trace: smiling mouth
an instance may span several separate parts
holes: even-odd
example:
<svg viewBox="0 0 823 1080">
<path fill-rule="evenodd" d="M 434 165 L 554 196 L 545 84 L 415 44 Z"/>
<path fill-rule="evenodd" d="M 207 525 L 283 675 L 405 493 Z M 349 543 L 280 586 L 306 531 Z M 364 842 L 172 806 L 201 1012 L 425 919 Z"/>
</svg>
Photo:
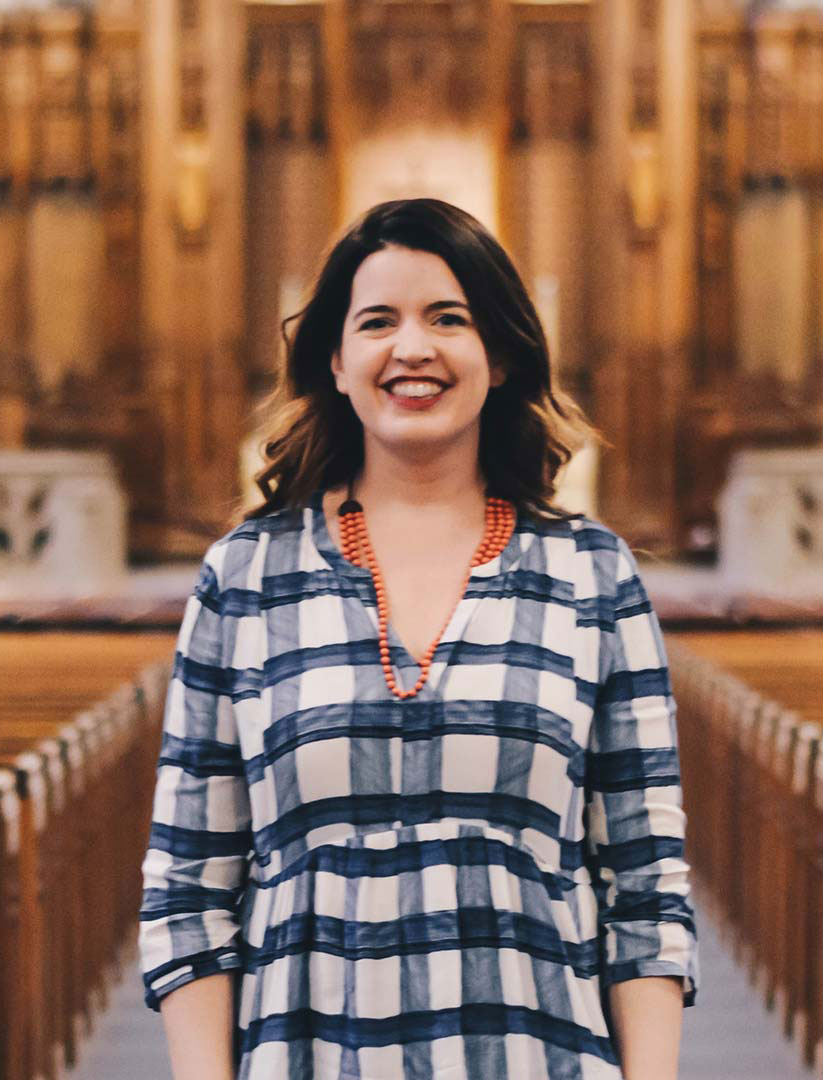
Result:
<svg viewBox="0 0 823 1080">
<path fill-rule="evenodd" d="M 450 384 L 430 378 L 417 379 L 405 377 L 392 379 L 381 385 L 381 389 L 393 396 L 403 398 L 423 399 L 437 397 L 441 395 L 449 388 Z"/>
</svg>

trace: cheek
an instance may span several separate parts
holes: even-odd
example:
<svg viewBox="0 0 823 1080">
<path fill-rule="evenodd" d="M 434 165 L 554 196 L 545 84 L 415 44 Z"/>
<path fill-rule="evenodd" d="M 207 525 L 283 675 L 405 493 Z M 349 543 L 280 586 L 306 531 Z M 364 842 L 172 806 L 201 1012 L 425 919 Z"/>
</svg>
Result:
<svg viewBox="0 0 823 1080">
<path fill-rule="evenodd" d="M 337 388 L 341 392 L 353 396 L 362 391 L 363 384 L 367 379 L 367 363 L 363 357 L 352 350 L 333 367 L 333 371 Z"/>
<path fill-rule="evenodd" d="M 385 359 L 379 349 L 360 344 L 359 348 L 351 349 L 344 359 L 344 370 L 350 390 L 361 389 L 374 384 L 385 363 Z"/>
</svg>

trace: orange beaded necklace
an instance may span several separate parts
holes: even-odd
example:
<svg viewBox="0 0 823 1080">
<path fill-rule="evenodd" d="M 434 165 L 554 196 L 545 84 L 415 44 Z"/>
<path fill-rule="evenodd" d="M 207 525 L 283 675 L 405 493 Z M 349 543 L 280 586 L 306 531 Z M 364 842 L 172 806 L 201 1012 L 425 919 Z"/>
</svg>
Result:
<svg viewBox="0 0 823 1080">
<path fill-rule="evenodd" d="M 358 566 L 363 566 L 363 559 L 372 575 L 377 600 L 379 632 L 379 655 L 386 682 L 391 693 L 401 701 L 416 696 L 426 683 L 435 652 L 460 600 L 464 594 L 473 568 L 498 556 L 507 545 L 514 529 L 516 515 L 514 506 L 506 500 L 488 496 L 486 500 L 484 535 L 471 561 L 455 604 L 439 633 L 419 661 L 420 675 L 412 689 L 406 690 L 399 686 L 392 667 L 388 639 L 388 605 L 385 585 L 367 532 L 363 506 L 350 496 L 339 508 L 342 552 L 347 560 Z"/>
</svg>

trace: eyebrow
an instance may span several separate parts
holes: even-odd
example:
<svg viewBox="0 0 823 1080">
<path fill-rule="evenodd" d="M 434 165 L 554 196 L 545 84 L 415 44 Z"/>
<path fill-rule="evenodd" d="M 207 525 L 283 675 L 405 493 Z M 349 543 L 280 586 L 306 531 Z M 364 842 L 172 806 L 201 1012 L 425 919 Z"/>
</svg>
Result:
<svg viewBox="0 0 823 1080">
<path fill-rule="evenodd" d="M 460 307 L 470 312 L 469 306 L 465 302 L 454 300 L 442 300 L 431 303 L 423 310 L 427 313 L 448 308 Z M 352 317 L 356 319 L 362 315 L 368 313 L 379 313 L 390 314 L 395 313 L 397 309 L 388 305 L 374 305 L 363 308 Z"/>
</svg>

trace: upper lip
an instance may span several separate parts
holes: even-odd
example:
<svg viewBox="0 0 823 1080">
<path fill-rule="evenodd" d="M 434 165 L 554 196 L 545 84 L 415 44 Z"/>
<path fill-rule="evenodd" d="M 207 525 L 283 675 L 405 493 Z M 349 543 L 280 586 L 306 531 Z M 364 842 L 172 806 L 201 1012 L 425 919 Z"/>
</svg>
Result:
<svg viewBox="0 0 823 1080">
<path fill-rule="evenodd" d="M 400 382 L 428 382 L 433 383 L 444 388 L 448 388 L 452 384 L 445 380 L 428 374 L 415 375 L 403 374 L 393 376 L 383 381 L 379 384 L 381 388 L 388 389 L 393 385 Z"/>
</svg>

